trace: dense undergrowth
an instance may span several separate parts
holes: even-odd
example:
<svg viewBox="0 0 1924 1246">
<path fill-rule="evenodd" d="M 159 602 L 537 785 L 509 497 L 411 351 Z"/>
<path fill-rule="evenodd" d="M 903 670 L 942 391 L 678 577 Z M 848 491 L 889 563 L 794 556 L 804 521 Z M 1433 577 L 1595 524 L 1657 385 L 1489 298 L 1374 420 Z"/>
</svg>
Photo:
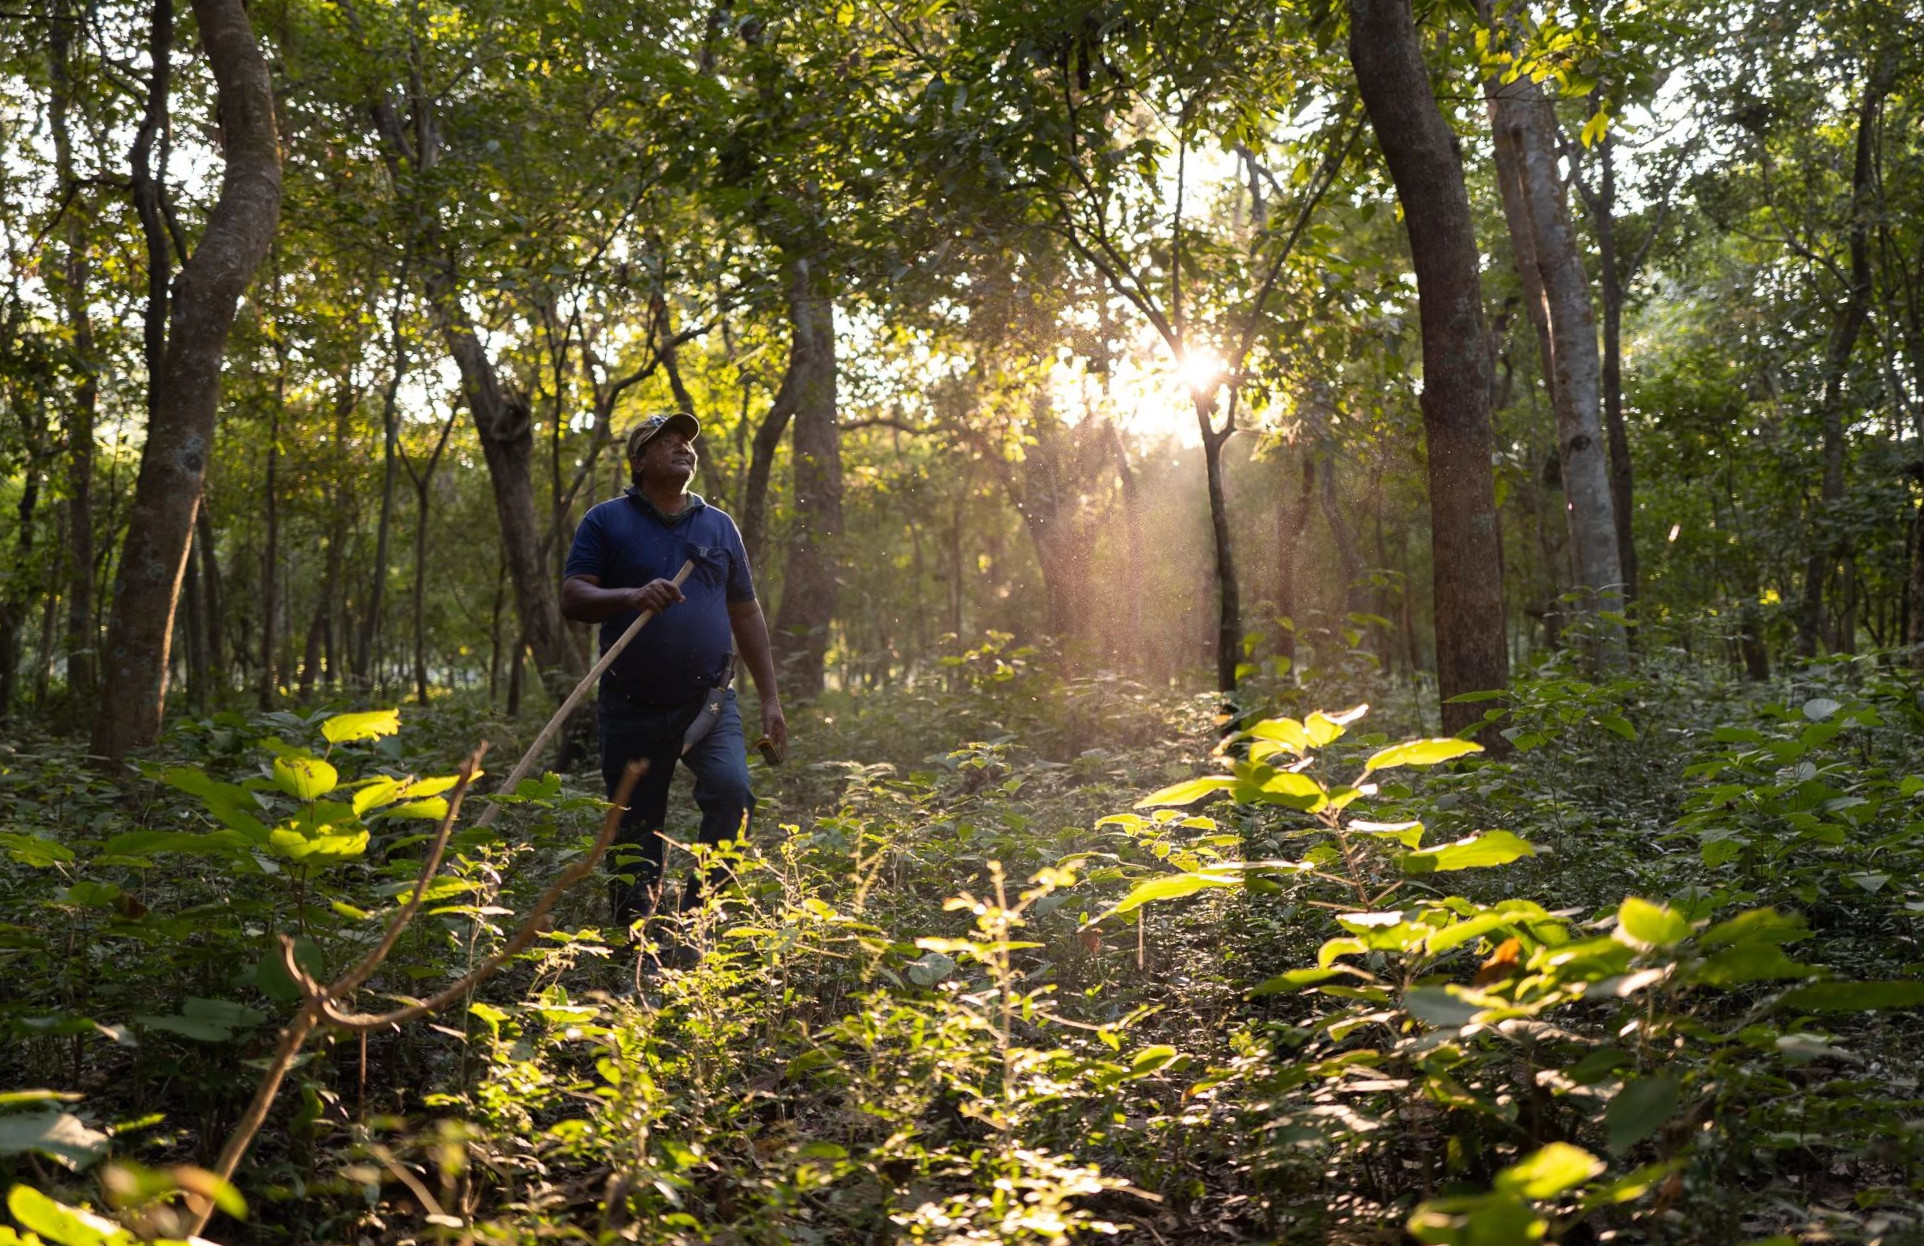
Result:
<svg viewBox="0 0 1924 1246">
<path fill-rule="evenodd" d="M 1423 745 L 1416 692 L 1356 668 L 1270 684 L 1225 746 L 1212 700 L 1178 701 L 1105 677 L 1064 684 L 993 641 L 959 660 L 941 685 L 825 700 L 799 732 L 791 765 L 757 774 L 764 801 L 753 843 L 727 857 L 738 883 L 685 932 L 706 956 L 622 998 L 631 968 L 611 951 L 600 887 L 581 886 L 514 969 L 439 1016 L 368 1036 L 321 1036 L 291 1073 L 213 1237 L 227 1241 L 1047 1242 L 1114 1231 L 1133 1241 L 1744 1242 L 1761 1238 L 1915 1241 L 1920 1228 L 1919 949 L 1923 708 L 1914 676 L 1867 657 L 1758 687 L 1661 653 L 1603 684 L 1550 668 L 1518 683 L 1504 758 Z M 185 1203 L 233 1129 L 298 995 L 272 951 L 281 932 L 318 977 L 355 962 L 409 891 L 444 787 L 382 780 L 445 775 L 484 736 L 503 770 L 526 729 L 453 702 L 382 724 L 285 713 L 181 723 L 144 777 L 100 776 L 54 737 L 0 746 L 0 1175 L 21 1233 L 69 1243 L 117 1240 L 109 1212 L 134 1235 L 179 1237 Z M 596 795 L 575 781 L 527 785 L 491 833 L 460 830 L 429 905 L 358 999 L 362 1008 L 429 994 L 487 955 L 599 823 Z"/>
</svg>

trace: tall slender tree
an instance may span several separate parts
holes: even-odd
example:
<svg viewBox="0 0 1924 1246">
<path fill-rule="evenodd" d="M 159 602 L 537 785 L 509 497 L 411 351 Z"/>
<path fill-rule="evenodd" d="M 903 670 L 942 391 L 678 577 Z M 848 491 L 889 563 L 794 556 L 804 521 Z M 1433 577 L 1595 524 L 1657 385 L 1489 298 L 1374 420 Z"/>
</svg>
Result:
<svg viewBox="0 0 1924 1246">
<path fill-rule="evenodd" d="M 1481 707 L 1453 700 L 1464 694 L 1507 688 L 1508 655 L 1492 455 L 1489 362 L 1485 341 L 1477 243 L 1455 137 L 1436 103 L 1409 0 L 1349 0 L 1349 54 L 1362 97 L 1404 211 L 1418 287 L 1423 353 L 1422 409 L 1427 443 L 1438 677 L 1444 729 L 1455 732 L 1473 726 L 1481 716 Z"/>
<path fill-rule="evenodd" d="M 92 726 L 94 752 L 112 758 L 156 740 L 162 723 L 174 613 L 212 447 L 223 357 L 237 305 L 272 242 L 279 215 L 281 176 L 273 92 L 268 68 L 242 0 L 193 0 L 201 44 L 214 76 L 223 165 L 220 193 L 197 244 L 175 279 L 159 365 L 149 376 L 149 418 L 107 636 L 104 669 L 115 695 L 102 698 Z"/>
</svg>

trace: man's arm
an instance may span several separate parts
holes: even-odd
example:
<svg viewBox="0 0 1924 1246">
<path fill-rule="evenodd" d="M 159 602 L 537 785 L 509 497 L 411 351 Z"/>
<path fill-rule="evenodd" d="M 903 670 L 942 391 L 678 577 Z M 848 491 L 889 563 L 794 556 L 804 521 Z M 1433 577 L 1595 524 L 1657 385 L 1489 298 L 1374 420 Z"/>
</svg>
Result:
<svg viewBox="0 0 1924 1246">
<path fill-rule="evenodd" d="M 623 612 L 651 610 L 658 613 L 685 599 L 681 591 L 670 579 L 657 579 L 637 588 L 603 589 L 597 576 L 577 574 L 564 579 L 561 588 L 560 608 L 564 617 L 577 622 L 598 623 Z"/>
<path fill-rule="evenodd" d="M 787 750 L 786 722 L 781 706 L 765 618 L 758 599 L 728 601 L 729 618 L 737 649 L 746 664 L 753 679 L 761 706 L 762 732 L 772 742 L 777 760 L 785 758 Z"/>
</svg>

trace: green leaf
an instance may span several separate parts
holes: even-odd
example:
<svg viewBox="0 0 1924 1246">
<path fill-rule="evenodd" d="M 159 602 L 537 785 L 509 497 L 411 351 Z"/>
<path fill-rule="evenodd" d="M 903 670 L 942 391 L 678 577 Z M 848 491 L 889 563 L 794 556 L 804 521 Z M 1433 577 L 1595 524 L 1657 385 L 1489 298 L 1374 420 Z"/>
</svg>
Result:
<svg viewBox="0 0 1924 1246">
<path fill-rule="evenodd" d="M 1752 982 L 1812 977 L 1817 971 L 1815 967 L 1791 960 L 1778 946 L 1772 944 L 1751 943 L 1732 946 L 1719 951 L 1693 970 L 1690 976 L 1692 980 L 1709 986 L 1728 987 Z"/>
<path fill-rule="evenodd" d="M 1412 852 L 1402 859 L 1402 868 L 1406 873 L 1419 874 L 1504 865 L 1523 857 L 1535 855 L 1538 848 L 1510 832 L 1497 830 L 1470 836 L 1455 842 Z"/>
<path fill-rule="evenodd" d="M 1668 946 L 1684 940 L 1691 932 L 1690 923 L 1683 915 L 1667 907 L 1635 897 L 1628 897 L 1620 904 L 1616 936 L 1620 941 L 1642 950 Z"/>
<path fill-rule="evenodd" d="M 277 757 L 273 765 L 274 784 L 290 795 L 302 801 L 315 800 L 333 790 L 338 784 L 338 772 L 327 762 L 313 757 Z"/>
<path fill-rule="evenodd" d="M 1818 697 L 1807 700 L 1802 707 L 1802 715 L 1813 722 L 1820 722 L 1836 714 L 1842 707 L 1841 703 L 1829 698 Z"/>
<path fill-rule="evenodd" d="M 1566 1143 L 1556 1142 L 1543 1147 L 1516 1164 L 1498 1173 L 1494 1182 L 1495 1189 L 1529 1199 L 1551 1198 L 1592 1178 L 1606 1169 L 1604 1162 L 1583 1149 Z"/>
<path fill-rule="evenodd" d="M 1308 799 L 1325 798 L 1328 794 L 1323 786 L 1308 775 L 1284 771 L 1277 774 L 1262 784 L 1259 790 L 1265 795 L 1281 796 L 1292 799 Z"/>
<path fill-rule="evenodd" d="M 9 1108 L 29 1103 L 70 1102 L 80 1101 L 85 1096 L 74 1092 L 64 1092 L 47 1089 L 30 1089 L 16 1091 L 0 1092 L 0 1108 Z"/>
<path fill-rule="evenodd" d="M 1344 734 L 1347 725 L 1361 717 L 1367 712 L 1368 706 L 1364 704 L 1333 716 L 1319 711 L 1314 712 L 1305 720 L 1304 727 L 1311 748 L 1322 748 Z"/>
<path fill-rule="evenodd" d="M 223 830 L 203 833 L 155 831 L 138 831 L 126 833 L 111 838 L 103 848 L 104 854 L 145 857 L 161 854 L 176 854 L 188 856 L 228 856 L 248 851 L 252 841 L 236 830 Z"/>
<path fill-rule="evenodd" d="M 133 1234 L 97 1214 L 62 1204 L 25 1185 L 16 1185 L 8 1192 L 7 1207 L 15 1221 L 30 1232 L 58 1246 L 119 1246 L 136 1240 Z"/>
<path fill-rule="evenodd" d="M 1302 723 L 1292 718 L 1280 718 L 1261 721 L 1251 728 L 1247 734 L 1256 739 L 1270 741 L 1281 745 L 1299 757 L 1310 749 L 1309 737 Z"/>
<path fill-rule="evenodd" d="M 954 971 L 956 963 L 953 957 L 941 951 L 929 951 L 907 964 L 907 973 L 911 980 L 922 986 L 932 986 L 946 978 Z"/>
<path fill-rule="evenodd" d="M 1379 751 L 1371 756 L 1365 763 L 1366 772 L 1402 766 L 1430 766 L 1472 753 L 1484 751 L 1482 746 L 1473 742 L 1451 738 L 1433 738 L 1405 742 Z"/>
<path fill-rule="evenodd" d="M 1225 790 L 1235 785 L 1236 780 L 1228 776 L 1209 776 L 1189 780 L 1164 788 L 1136 802 L 1135 808 L 1191 804 L 1213 793 Z"/>
<path fill-rule="evenodd" d="M 75 854 L 65 845 L 35 834 L 6 832 L 0 834 L 0 850 L 5 850 L 12 861 L 34 868 L 45 868 L 72 862 Z"/>
<path fill-rule="evenodd" d="M 1597 721 L 1599 725 L 1626 740 L 1635 741 L 1637 737 L 1636 729 L 1628 720 L 1619 715 L 1599 715 Z"/>
<path fill-rule="evenodd" d="M 397 733 L 400 727 L 398 709 L 346 713 L 334 716 L 322 722 L 322 733 L 329 743 L 334 744 L 380 738 Z"/>
<path fill-rule="evenodd" d="M 403 781 L 383 776 L 363 784 L 355 791 L 351 805 L 353 814 L 358 817 L 366 814 L 368 810 L 397 800 L 403 788 Z"/>
<path fill-rule="evenodd" d="M 1252 998 L 1289 993 L 1326 982 L 1332 979 L 1352 975 L 1339 968 L 1305 968 L 1287 972 L 1268 979 L 1250 989 L 1248 993 Z"/>
<path fill-rule="evenodd" d="M 0 1115 L 0 1154 L 19 1154 L 36 1152 L 49 1156 L 71 1169 L 79 1170 L 89 1166 L 104 1155 L 110 1141 L 108 1135 L 91 1128 L 72 1114 L 55 1111 Z"/>
<path fill-rule="evenodd" d="M 1242 879 L 1236 874 L 1188 872 L 1180 874 L 1159 876 L 1139 884 L 1103 915 L 1104 919 L 1133 911 L 1148 903 L 1184 897 L 1206 890 L 1238 886 Z"/>
<path fill-rule="evenodd" d="M 1799 914 L 1783 915 L 1770 907 L 1746 911 L 1710 928 L 1699 939 L 1700 944 L 1707 947 L 1748 943 L 1784 944 L 1801 940 L 1810 934 L 1806 920 Z"/>
<path fill-rule="evenodd" d="M 1675 1114 L 1681 1096 L 1681 1083 L 1671 1074 L 1661 1073 L 1629 1081 L 1610 1101 L 1604 1115 L 1611 1153 L 1622 1155 L 1637 1143 L 1648 1137 Z"/>
<path fill-rule="evenodd" d="M 1794 1009 L 1817 1012 L 1850 1012 L 1913 1007 L 1924 1003 L 1924 981 L 1914 980 L 1865 981 L 1859 982 L 1833 980 L 1814 983 L 1793 989 L 1783 996 L 1783 1002 Z"/>
<path fill-rule="evenodd" d="M 385 818 L 412 818 L 439 821 L 447 815 L 449 803 L 445 798 L 433 797 L 426 799 L 409 801 L 394 805 L 381 811 L 377 816 Z"/>
</svg>

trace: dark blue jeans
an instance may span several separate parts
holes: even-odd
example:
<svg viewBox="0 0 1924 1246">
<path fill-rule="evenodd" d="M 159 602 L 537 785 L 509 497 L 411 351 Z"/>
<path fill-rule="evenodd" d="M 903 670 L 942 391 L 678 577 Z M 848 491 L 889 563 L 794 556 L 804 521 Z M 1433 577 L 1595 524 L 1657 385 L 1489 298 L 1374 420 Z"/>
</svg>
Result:
<svg viewBox="0 0 1924 1246">
<path fill-rule="evenodd" d="M 750 786 L 744 735 L 734 691 L 727 691 L 717 722 L 686 755 L 679 755 L 684 734 L 701 704 L 669 709 L 642 706 L 603 689 L 598 708 L 604 779 L 611 799 L 629 761 L 647 759 L 648 767 L 632 794 L 615 842 L 611 904 L 616 925 L 624 929 L 652 913 L 660 893 L 665 847 L 661 834 L 677 757 L 695 775 L 695 801 L 702 814 L 698 840 L 706 845 L 746 840 L 748 821 L 755 802 Z M 681 896 L 683 910 L 700 901 L 701 879 L 692 875 Z"/>
</svg>

